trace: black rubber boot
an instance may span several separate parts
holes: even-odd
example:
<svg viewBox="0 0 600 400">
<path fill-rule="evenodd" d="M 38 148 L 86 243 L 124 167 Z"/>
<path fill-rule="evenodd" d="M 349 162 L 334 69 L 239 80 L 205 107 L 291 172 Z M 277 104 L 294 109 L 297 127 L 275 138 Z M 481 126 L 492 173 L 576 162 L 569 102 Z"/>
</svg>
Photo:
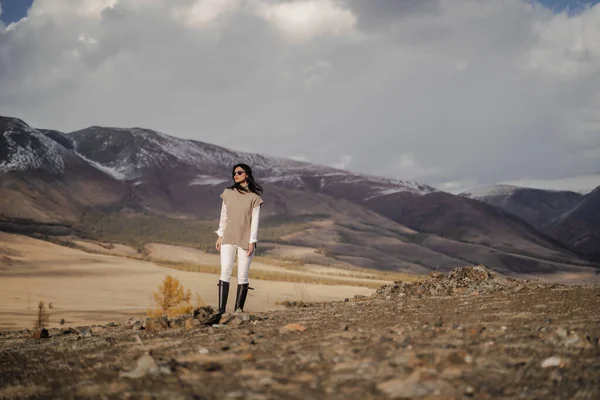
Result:
<svg viewBox="0 0 600 400">
<path fill-rule="evenodd" d="M 245 283 L 247 284 L 238 284 L 237 288 L 237 292 L 235 306 L 234 311 L 239 312 L 243 311 L 249 287 L 249 284 Z"/>
<path fill-rule="evenodd" d="M 225 281 L 219 280 L 218 287 L 219 285 L 219 312 L 220 314 L 224 314 L 226 310 L 226 306 L 228 298 L 229 289 L 230 283 Z"/>
</svg>

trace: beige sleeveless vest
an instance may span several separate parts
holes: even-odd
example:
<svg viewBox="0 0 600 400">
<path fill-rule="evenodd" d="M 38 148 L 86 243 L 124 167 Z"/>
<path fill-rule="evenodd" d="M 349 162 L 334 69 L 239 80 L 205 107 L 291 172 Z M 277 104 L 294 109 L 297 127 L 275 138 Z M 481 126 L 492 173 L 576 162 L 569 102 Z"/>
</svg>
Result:
<svg viewBox="0 0 600 400">
<path fill-rule="evenodd" d="M 222 244 L 232 244 L 247 249 L 249 244 L 250 236 L 252 211 L 255 207 L 260 205 L 264 202 L 260 196 L 252 192 L 242 193 L 238 192 L 237 189 L 225 189 L 220 196 L 225 203 L 227 210 L 227 216 L 226 223 L 223 234 Z"/>
</svg>

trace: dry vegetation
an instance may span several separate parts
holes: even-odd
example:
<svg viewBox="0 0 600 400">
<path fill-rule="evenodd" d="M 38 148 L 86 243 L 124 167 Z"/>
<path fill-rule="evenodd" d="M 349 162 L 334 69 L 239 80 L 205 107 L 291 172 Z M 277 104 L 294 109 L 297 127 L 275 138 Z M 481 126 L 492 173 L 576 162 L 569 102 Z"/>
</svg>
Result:
<svg viewBox="0 0 600 400">
<path fill-rule="evenodd" d="M 357 286 L 373 288 L 377 288 L 382 285 L 379 283 L 363 281 L 359 282 L 333 278 L 297 274 L 281 272 L 268 271 L 256 269 L 250 269 L 249 276 L 250 279 L 286 282 L 306 283 L 332 285 L 340 285 Z M 190 263 L 181 263 L 161 261 L 157 264 L 164 267 L 187 271 L 199 272 L 216 274 L 220 273 L 220 266 L 194 264 Z M 232 275 L 235 276 L 235 269 Z"/>
<path fill-rule="evenodd" d="M 153 297 L 156 303 L 155 308 L 147 311 L 148 317 L 156 317 L 164 315 L 171 317 L 176 315 L 187 314 L 191 313 L 194 307 L 199 307 L 204 305 L 202 298 L 196 293 L 196 305 L 194 306 L 191 301 L 192 295 L 189 289 L 186 291 L 181 283 L 170 275 L 167 275 L 159 287 L 158 292 L 153 292 Z"/>
<path fill-rule="evenodd" d="M 371 270 L 355 267 L 344 267 L 344 273 L 334 273 L 328 272 L 327 275 L 331 276 L 348 277 L 360 279 L 395 281 L 413 282 L 427 279 L 426 276 L 412 274 L 400 272 L 386 271 Z M 279 267 L 288 270 L 301 272 L 306 270 L 305 264 L 303 261 L 291 258 L 275 258 L 267 256 L 255 256 L 253 259 L 262 263 Z"/>
<path fill-rule="evenodd" d="M 183 218 L 172 218 L 147 212 L 131 213 L 95 210 L 83 213 L 80 223 L 75 226 L 88 239 L 120 243 L 135 247 L 141 252 L 145 244 L 152 243 L 160 243 L 185 246 L 209 252 L 214 252 L 215 235 L 214 231 L 219 222 L 215 220 L 202 220 Z M 323 217 L 320 215 L 307 215 L 303 216 L 282 218 L 274 216 L 261 219 L 261 241 L 276 242 L 283 236 L 302 231 L 311 226 L 309 222 Z"/>
<path fill-rule="evenodd" d="M 348 276 L 339 274 L 339 278 L 324 275 L 320 276 L 314 275 L 281 272 L 256 269 L 251 268 L 249 272 L 249 278 L 252 279 L 273 281 L 303 283 L 330 285 L 341 285 L 367 287 L 373 289 L 379 288 L 382 282 L 369 282 L 369 279 L 376 280 L 386 279 L 381 276 L 393 277 L 391 274 L 371 275 L 366 278 L 361 275 L 349 276 L 362 279 L 355 281 L 341 278 Z M 180 270 L 216 274 L 220 274 L 220 267 L 215 265 L 206 265 L 189 263 L 161 261 L 156 264 L 165 267 Z M 408 282 L 412 282 L 427 279 L 426 277 L 398 273 L 393 275 L 400 280 Z M 232 274 L 235 277 L 235 268 Z"/>
<path fill-rule="evenodd" d="M 40 329 L 45 327 L 48 326 L 49 320 L 49 316 L 48 311 L 45 306 L 45 303 L 41 300 L 38 305 L 38 311 L 36 321 L 35 320 L 34 328 Z"/>
</svg>

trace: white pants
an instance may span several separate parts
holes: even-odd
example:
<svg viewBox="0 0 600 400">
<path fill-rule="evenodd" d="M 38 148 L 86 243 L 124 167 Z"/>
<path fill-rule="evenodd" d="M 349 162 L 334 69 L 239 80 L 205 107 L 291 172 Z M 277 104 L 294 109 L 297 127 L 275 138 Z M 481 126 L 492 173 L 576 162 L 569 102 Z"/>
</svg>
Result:
<svg viewBox="0 0 600 400">
<path fill-rule="evenodd" d="M 237 252 L 238 265 L 237 274 L 237 284 L 244 284 L 248 283 L 248 276 L 250 264 L 253 256 L 248 257 L 246 251 L 241 247 L 229 244 L 222 244 L 220 252 L 221 262 L 221 275 L 220 280 L 227 282 L 229 282 L 231 277 L 236 253 Z"/>
</svg>

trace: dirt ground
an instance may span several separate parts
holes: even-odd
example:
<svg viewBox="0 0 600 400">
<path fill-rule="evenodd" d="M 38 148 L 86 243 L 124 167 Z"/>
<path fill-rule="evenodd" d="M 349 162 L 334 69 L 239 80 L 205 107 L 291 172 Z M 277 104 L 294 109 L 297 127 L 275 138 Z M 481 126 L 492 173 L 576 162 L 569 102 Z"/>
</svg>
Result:
<svg viewBox="0 0 600 400">
<path fill-rule="evenodd" d="M 483 268 L 463 268 L 444 274 L 435 274 L 429 281 L 408 284 L 399 282 L 381 288 L 371 295 L 259 313 L 226 314 L 219 319 L 209 308 L 198 309 L 197 315 L 168 320 L 162 319 L 50 330 L 47 339 L 35 339 L 29 330 L 5 333 L 0 338 L 0 398 L 66 398 L 231 399 L 471 399 L 600 399 L 600 287 L 553 284 L 500 278 Z"/>
<path fill-rule="evenodd" d="M 105 254 L 94 254 L 19 235 L 14 235 L 0 232 L 0 331 L 32 327 L 39 302 L 52 303 L 54 308 L 50 310 L 50 327 L 60 327 L 59 320 L 64 319 L 66 324 L 74 325 L 101 324 L 108 320 L 123 320 L 133 315 L 143 316 L 148 308 L 153 308 L 153 294 L 167 274 L 177 278 L 186 289 L 190 289 L 194 298 L 197 293 L 208 305 L 217 305 L 218 283 L 219 275 L 184 271 L 161 267 L 151 262 Z M 246 307 L 249 312 L 281 309 L 280 301 L 323 301 L 338 300 L 357 295 L 371 295 L 375 290 L 366 287 L 341 285 L 337 286 L 315 284 L 253 280 L 250 285 L 256 289 L 250 292 Z M 165 259 L 181 256 L 199 263 L 205 261 L 200 253 L 191 249 L 155 245 L 154 249 Z M 228 304 L 232 307 L 235 300 L 235 289 Z M 127 253 L 125 248 L 117 247 L 115 251 Z M 266 265 L 263 267 L 277 270 L 276 266 Z M 217 256 L 207 255 L 213 263 Z M 250 268 L 261 268 L 260 262 Z M 236 284 L 236 278 L 232 277 L 232 285 Z M 288 272 L 280 267 L 279 271 Z"/>
</svg>

